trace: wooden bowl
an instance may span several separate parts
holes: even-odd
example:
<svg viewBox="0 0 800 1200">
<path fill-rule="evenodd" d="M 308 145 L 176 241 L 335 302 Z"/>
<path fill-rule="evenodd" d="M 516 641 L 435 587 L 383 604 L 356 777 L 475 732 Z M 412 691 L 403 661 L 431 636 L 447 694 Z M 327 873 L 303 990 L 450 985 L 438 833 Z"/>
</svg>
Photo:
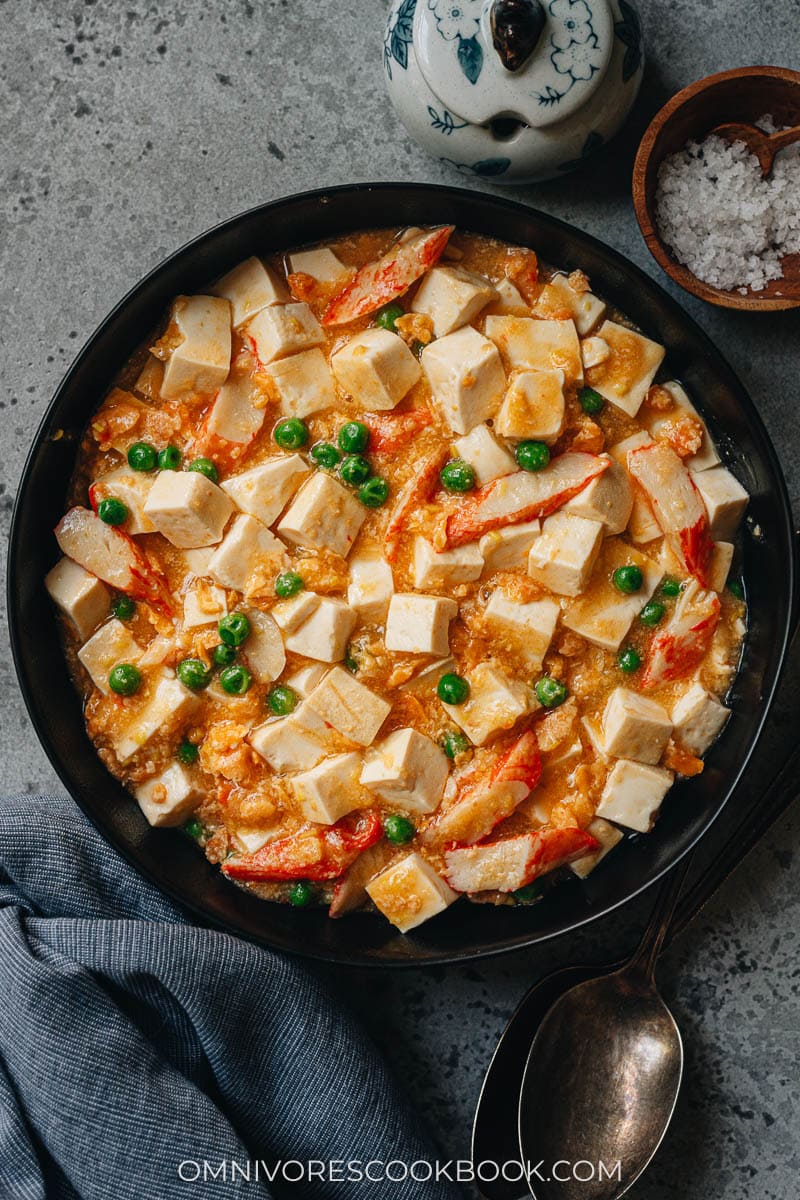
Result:
<svg viewBox="0 0 800 1200">
<path fill-rule="evenodd" d="M 655 196 L 658 170 L 665 157 L 683 147 L 689 140 L 702 141 L 712 129 L 721 123 L 739 121 L 752 123 L 764 114 L 770 113 L 778 125 L 800 125 L 800 73 L 784 68 L 765 66 L 734 69 L 709 76 L 686 87 L 669 100 L 653 119 L 642 138 L 634 164 L 632 181 L 633 201 L 637 219 L 647 246 L 658 263 L 672 279 L 693 295 L 719 306 L 750 311 L 770 311 L 800 307 L 800 254 L 786 255 L 782 261 L 784 277 L 770 282 L 761 290 L 742 293 L 721 290 L 701 281 L 676 259 L 660 237 L 655 218 Z"/>
</svg>

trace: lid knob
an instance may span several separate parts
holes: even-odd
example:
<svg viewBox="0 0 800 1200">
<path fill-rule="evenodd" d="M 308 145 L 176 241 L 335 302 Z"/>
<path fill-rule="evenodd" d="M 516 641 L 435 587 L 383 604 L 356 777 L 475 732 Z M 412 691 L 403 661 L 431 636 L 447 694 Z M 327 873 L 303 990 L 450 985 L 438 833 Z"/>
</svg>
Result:
<svg viewBox="0 0 800 1200">
<path fill-rule="evenodd" d="M 529 58 L 537 43 L 546 23 L 546 12 L 539 0 L 494 0 L 491 10 L 491 28 L 494 47 L 504 67 L 511 72 L 519 70 Z"/>
</svg>

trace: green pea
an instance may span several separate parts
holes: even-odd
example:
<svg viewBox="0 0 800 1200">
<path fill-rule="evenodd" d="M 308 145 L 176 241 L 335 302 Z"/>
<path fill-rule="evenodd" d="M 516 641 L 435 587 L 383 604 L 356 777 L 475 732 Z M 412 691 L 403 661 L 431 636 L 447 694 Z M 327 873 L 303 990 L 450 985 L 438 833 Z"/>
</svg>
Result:
<svg viewBox="0 0 800 1200">
<path fill-rule="evenodd" d="M 325 469 L 332 469 L 340 462 L 341 456 L 338 450 L 332 443 L 326 442 L 318 442 L 310 449 L 310 459 L 318 466 Z"/>
<path fill-rule="evenodd" d="M 370 439 L 370 428 L 360 421 L 350 421 L 341 427 L 337 439 L 339 447 L 345 454 L 362 454 L 367 450 Z"/>
<path fill-rule="evenodd" d="M 159 469 L 166 470 L 176 470 L 180 467 L 182 460 L 182 455 L 178 448 L 172 445 L 168 445 L 159 452 L 157 461 Z"/>
<path fill-rule="evenodd" d="M 128 509 L 124 503 L 113 497 L 109 497 L 100 501 L 97 510 L 97 514 L 102 521 L 107 525 L 115 527 L 121 525 L 127 518 L 129 514 Z"/>
<path fill-rule="evenodd" d="M 233 646 L 221 643 L 213 648 L 212 655 L 212 659 L 215 665 L 221 667 L 230 665 L 235 661 L 237 652 Z"/>
<path fill-rule="evenodd" d="M 275 581 L 274 588 L 276 595 L 280 598 L 289 598 L 300 592 L 305 586 L 302 577 L 296 572 L 289 569 L 278 574 Z"/>
<path fill-rule="evenodd" d="M 437 695 L 443 703 L 454 705 L 463 704 L 470 697 L 470 684 L 465 678 L 454 673 L 446 673 L 441 676 L 437 685 Z"/>
<path fill-rule="evenodd" d="M 192 765 L 197 762 L 199 755 L 199 750 L 198 746 L 187 739 L 184 739 L 177 748 L 176 756 L 180 762 L 186 765 Z"/>
<path fill-rule="evenodd" d="M 542 706 L 548 709 L 553 709 L 564 703 L 569 694 L 566 685 L 562 682 L 549 676 L 542 676 L 536 683 L 534 687 L 535 695 Z"/>
<path fill-rule="evenodd" d="M 348 484 L 359 485 L 365 482 L 371 476 L 371 468 L 367 459 L 359 455 L 349 455 L 341 462 L 339 470 L 341 478 Z"/>
<path fill-rule="evenodd" d="M 364 506 L 370 508 L 377 508 L 383 505 L 389 496 L 389 484 L 383 477 L 373 476 L 360 486 L 358 493 L 359 499 Z"/>
<path fill-rule="evenodd" d="M 112 604 L 111 609 L 114 616 L 121 620 L 128 620 L 132 619 L 136 611 L 136 603 L 126 595 L 116 597 Z"/>
<path fill-rule="evenodd" d="M 221 639 L 227 646 L 238 647 L 244 643 L 250 634 L 251 630 L 250 620 L 241 612 L 232 612 L 221 618 L 218 623 L 218 631 Z"/>
<path fill-rule="evenodd" d="M 113 692 L 119 695 L 128 697 L 133 695 L 140 689 L 142 678 L 141 673 L 134 665 L 127 663 L 120 663 L 111 670 L 108 679 L 109 686 Z"/>
<path fill-rule="evenodd" d="M 195 840 L 199 840 L 203 835 L 204 831 L 203 826 L 199 819 L 192 817 L 183 825 L 184 832 L 190 837 Z"/>
<path fill-rule="evenodd" d="M 538 898 L 541 890 L 541 886 L 537 881 L 516 890 L 512 894 L 516 901 L 523 904 L 530 903 Z"/>
<path fill-rule="evenodd" d="M 274 440 L 282 449 L 293 450 L 299 449 L 307 444 L 309 437 L 309 430 L 305 423 L 299 418 L 287 418 L 278 422 L 273 431 Z"/>
<path fill-rule="evenodd" d="M 474 488 L 476 480 L 474 470 L 471 465 L 464 461 L 456 459 L 445 464 L 440 473 L 440 479 L 443 486 L 449 491 L 459 493 L 464 493 Z"/>
<path fill-rule="evenodd" d="M 670 576 L 666 576 L 661 584 L 661 590 L 662 594 L 668 597 L 675 597 L 679 595 L 682 589 L 682 585 L 680 581 Z"/>
<path fill-rule="evenodd" d="M 449 759 L 454 760 L 460 755 L 466 752 L 470 749 L 470 743 L 466 736 L 460 731 L 454 730 L 448 730 L 443 736 L 441 744 L 445 754 Z"/>
<path fill-rule="evenodd" d="M 199 457 L 190 463 L 187 470 L 198 473 L 203 475 L 213 483 L 217 483 L 219 478 L 218 470 L 212 460 L 206 457 Z"/>
<path fill-rule="evenodd" d="M 273 687 L 267 695 L 267 705 L 276 716 L 284 716 L 289 714 L 295 709 L 298 699 L 296 692 L 289 686 L 280 684 Z"/>
<path fill-rule="evenodd" d="M 665 611 L 664 605 L 658 602 L 652 601 L 644 606 L 639 614 L 639 618 L 642 623 L 647 626 L 653 628 L 658 625 L 663 618 Z"/>
<path fill-rule="evenodd" d="M 744 600 L 744 588 L 741 581 L 735 580 L 729 583 L 729 589 L 734 597 L 741 601 Z"/>
<path fill-rule="evenodd" d="M 589 387 L 585 387 L 580 390 L 578 397 L 582 410 L 589 415 L 595 415 L 603 409 L 605 402 L 604 397 L 595 390 Z"/>
<path fill-rule="evenodd" d="M 621 651 L 618 656 L 618 664 L 620 668 L 624 673 L 629 674 L 635 673 L 641 665 L 641 657 L 637 650 L 632 646 L 628 646 Z"/>
<path fill-rule="evenodd" d="M 289 891 L 289 903 L 294 907 L 302 908 L 307 907 L 311 904 L 314 898 L 314 888 L 310 883 L 303 881 L 298 881 L 292 885 Z"/>
<path fill-rule="evenodd" d="M 641 569 L 636 565 L 624 565 L 613 571 L 612 578 L 612 583 L 617 590 L 624 594 L 633 594 L 642 588 L 643 576 Z"/>
<path fill-rule="evenodd" d="M 391 332 L 396 332 L 396 320 L 404 315 L 404 309 L 397 303 L 390 303 L 379 310 L 375 317 L 375 324 Z"/>
<path fill-rule="evenodd" d="M 532 472 L 540 471 L 547 466 L 550 460 L 550 452 L 548 447 L 544 442 L 532 440 L 521 441 L 517 446 L 515 455 L 518 465 L 524 470 Z"/>
<path fill-rule="evenodd" d="M 157 461 L 157 452 L 151 444 L 144 442 L 136 442 L 127 450 L 127 461 L 130 468 L 140 472 L 149 472 L 155 469 Z"/>
<path fill-rule="evenodd" d="M 235 664 L 222 669 L 219 678 L 220 685 L 227 694 L 240 696 L 246 694 L 252 683 L 251 673 L 242 664 Z"/>
<path fill-rule="evenodd" d="M 211 672 L 200 659 L 189 658 L 179 662 L 176 668 L 176 674 L 181 683 L 191 690 L 198 691 L 207 687 L 211 680 Z"/>
<path fill-rule="evenodd" d="M 403 845 L 412 840 L 416 832 L 415 827 L 411 820 L 402 815 L 395 814 L 386 817 L 384 821 L 384 831 L 388 841 L 396 845 Z"/>
</svg>

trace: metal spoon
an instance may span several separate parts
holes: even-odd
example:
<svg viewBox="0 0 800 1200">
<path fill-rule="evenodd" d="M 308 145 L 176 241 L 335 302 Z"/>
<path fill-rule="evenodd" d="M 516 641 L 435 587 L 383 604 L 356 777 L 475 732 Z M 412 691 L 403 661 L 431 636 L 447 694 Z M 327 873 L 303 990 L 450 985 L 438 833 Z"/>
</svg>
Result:
<svg viewBox="0 0 800 1200">
<path fill-rule="evenodd" d="M 772 171 L 775 155 L 782 149 L 800 140 L 800 125 L 785 129 L 769 134 L 752 124 L 733 122 L 720 125 L 711 130 L 711 134 L 721 137 L 728 141 L 741 141 L 758 160 L 761 168 L 762 177 L 767 178 Z"/>
</svg>

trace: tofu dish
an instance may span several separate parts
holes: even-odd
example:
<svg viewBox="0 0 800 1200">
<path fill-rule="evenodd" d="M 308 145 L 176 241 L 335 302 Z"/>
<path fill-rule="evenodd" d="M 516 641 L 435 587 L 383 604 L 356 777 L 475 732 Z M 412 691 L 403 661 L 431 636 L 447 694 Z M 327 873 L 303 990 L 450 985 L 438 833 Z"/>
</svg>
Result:
<svg viewBox="0 0 800 1200">
<path fill-rule="evenodd" d="M 243 261 L 199 294 L 176 296 L 161 325 L 122 369 L 81 436 L 68 505 L 54 535 L 62 556 L 44 580 L 63 627 L 65 654 L 83 702 L 87 732 L 107 769 L 131 792 L 151 826 L 180 827 L 229 880 L 260 897 L 301 907 L 327 905 L 331 916 L 376 909 L 405 934 L 458 900 L 524 906 L 570 877 L 575 888 L 624 837 L 648 834 L 676 778 L 695 776 L 729 714 L 724 702 L 739 661 L 746 616 L 735 538 L 749 497 L 721 460 L 691 396 L 663 368 L 665 348 L 595 294 L 585 273 L 544 266 L 534 251 L 446 227 L 368 230 L 319 246 Z"/>
</svg>

